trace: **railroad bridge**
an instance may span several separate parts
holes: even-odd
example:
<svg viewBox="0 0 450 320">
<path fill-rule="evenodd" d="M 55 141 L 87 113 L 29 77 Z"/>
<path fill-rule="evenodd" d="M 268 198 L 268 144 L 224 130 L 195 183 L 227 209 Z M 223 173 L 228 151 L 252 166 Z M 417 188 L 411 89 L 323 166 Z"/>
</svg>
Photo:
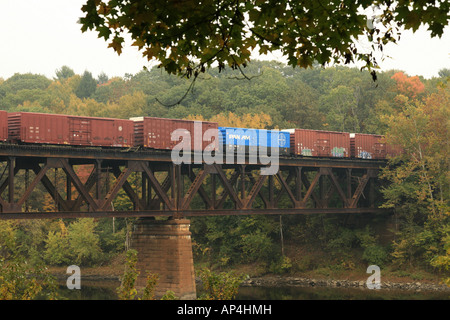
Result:
<svg viewBox="0 0 450 320">
<path fill-rule="evenodd" d="M 343 159 L 279 156 L 279 170 L 273 175 L 262 175 L 260 171 L 268 166 L 263 159 L 255 163 L 247 158 L 221 164 L 208 164 L 204 162 L 187 164 L 174 164 L 170 152 L 133 149 L 124 150 L 83 147 L 22 145 L 0 144 L 0 219 L 28 219 L 94 217 L 140 217 L 135 225 L 131 245 L 138 250 L 139 268 L 160 274 L 157 295 L 169 290 L 186 299 L 195 297 L 195 279 L 188 216 L 268 214 L 363 213 L 375 213 L 384 211 L 377 208 L 379 185 L 378 172 L 386 164 L 385 160 Z M 53 200 L 55 210 L 46 212 L 41 209 L 29 207 L 30 197 L 39 190 L 43 194 L 41 185 Z M 134 208 L 122 211 L 114 209 L 114 202 L 121 190 L 128 196 Z M 142 271 L 137 285 L 143 287 L 146 273 Z M 192 153 L 192 160 L 198 159 Z"/>
</svg>

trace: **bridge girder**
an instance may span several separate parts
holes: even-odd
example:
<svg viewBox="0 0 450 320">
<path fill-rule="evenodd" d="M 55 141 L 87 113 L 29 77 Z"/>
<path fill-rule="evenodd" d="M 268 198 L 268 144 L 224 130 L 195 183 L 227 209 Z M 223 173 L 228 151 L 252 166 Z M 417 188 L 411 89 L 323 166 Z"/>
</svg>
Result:
<svg viewBox="0 0 450 320">
<path fill-rule="evenodd" d="M 0 219 L 26 218 L 87 217 L 114 216 L 118 217 L 171 216 L 175 218 L 203 215 L 248 214 L 293 214 L 379 212 L 376 206 L 378 179 L 378 172 L 385 163 L 381 161 L 338 159 L 325 159 L 280 157 L 278 173 L 271 175 L 262 175 L 261 170 L 266 165 L 249 163 L 247 159 L 238 164 L 173 164 L 170 153 L 133 150 L 102 150 L 91 148 L 16 146 L 2 146 L 0 148 L 0 167 L 3 173 L 0 179 Z M 45 213 L 41 208 L 34 208 L 29 205 L 32 196 L 44 192 L 52 198 L 54 210 L 47 208 Z M 119 198 L 126 194 L 134 208 L 118 208 Z"/>
</svg>

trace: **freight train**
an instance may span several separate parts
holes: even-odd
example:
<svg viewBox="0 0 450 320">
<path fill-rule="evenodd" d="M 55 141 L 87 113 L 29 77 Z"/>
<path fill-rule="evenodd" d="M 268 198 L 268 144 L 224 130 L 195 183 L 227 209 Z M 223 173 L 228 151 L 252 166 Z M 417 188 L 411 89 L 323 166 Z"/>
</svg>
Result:
<svg viewBox="0 0 450 320">
<path fill-rule="evenodd" d="M 76 116 L 25 112 L 7 112 L 0 109 L 0 142 L 14 144 L 38 144 L 127 148 L 138 148 L 160 150 L 171 150 L 182 141 L 192 151 L 217 150 L 221 147 L 225 150 L 249 152 L 252 148 L 266 148 L 272 151 L 276 150 L 280 156 L 340 158 L 383 159 L 397 155 L 402 152 L 400 148 L 386 144 L 381 135 L 303 129 L 269 130 L 245 128 L 220 127 L 214 122 L 159 118 L 151 117 L 138 117 L 127 119 Z"/>
</svg>

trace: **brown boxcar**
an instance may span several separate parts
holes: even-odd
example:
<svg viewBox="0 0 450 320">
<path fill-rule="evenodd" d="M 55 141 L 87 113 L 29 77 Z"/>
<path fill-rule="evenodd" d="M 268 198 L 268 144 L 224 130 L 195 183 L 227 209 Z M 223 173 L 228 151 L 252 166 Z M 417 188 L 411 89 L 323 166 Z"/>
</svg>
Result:
<svg viewBox="0 0 450 320">
<path fill-rule="evenodd" d="M 386 154 L 387 158 L 394 157 L 399 155 L 403 153 L 404 151 L 401 147 L 396 145 L 386 144 Z"/>
<path fill-rule="evenodd" d="M 350 157 L 350 144 L 349 133 L 343 132 L 326 131 L 305 129 L 290 129 L 288 130 L 283 130 L 290 132 L 290 139 L 291 153 L 297 155 L 317 157 L 329 157 L 346 158 Z"/>
<path fill-rule="evenodd" d="M 387 147 L 382 135 L 369 134 L 355 133 L 350 134 L 351 151 L 351 155 L 353 158 L 368 159 L 385 159 L 387 152 Z"/>
<path fill-rule="evenodd" d="M 150 117 L 138 117 L 130 119 L 135 122 L 135 144 L 147 148 L 166 150 L 172 150 L 175 146 L 179 144 L 182 139 L 175 130 L 179 130 L 178 132 L 186 134 L 190 137 L 190 146 L 192 151 L 214 150 L 218 150 L 218 123 L 213 122 L 173 119 Z M 209 129 L 214 129 L 214 136 L 205 137 L 205 132 Z M 172 141 L 172 133 L 176 134 L 176 140 Z"/>
<path fill-rule="evenodd" d="M 54 114 L 33 113 L 25 112 L 8 113 L 8 119 L 9 139 L 14 142 L 50 144 L 59 144 L 85 146 L 126 147 L 132 147 L 134 144 L 134 125 L 133 121 L 120 119 L 74 116 Z"/>
<path fill-rule="evenodd" d="M 7 141 L 8 137 L 8 115 L 7 111 L 1 110 L 0 111 L 0 141 Z"/>
</svg>

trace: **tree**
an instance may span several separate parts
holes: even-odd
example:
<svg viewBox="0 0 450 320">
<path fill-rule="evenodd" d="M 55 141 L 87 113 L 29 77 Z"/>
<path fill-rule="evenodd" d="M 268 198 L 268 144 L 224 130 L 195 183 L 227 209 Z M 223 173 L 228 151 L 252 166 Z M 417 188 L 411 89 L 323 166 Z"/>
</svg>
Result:
<svg viewBox="0 0 450 320">
<path fill-rule="evenodd" d="M 79 84 L 75 91 L 76 96 L 81 99 L 90 97 L 95 91 L 96 90 L 97 82 L 93 77 L 91 73 L 87 71 L 85 71 L 82 76 Z"/>
<path fill-rule="evenodd" d="M 444 69 L 440 69 L 438 73 L 439 77 L 446 78 L 450 78 L 450 69 L 448 68 L 442 68 Z"/>
<path fill-rule="evenodd" d="M 425 266 L 440 266 L 448 268 L 445 263 L 448 259 L 448 236 L 450 221 L 449 209 L 450 179 L 448 168 L 450 167 L 448 142 L 450 138 L 448 125 L 450 100 L 450 90 L 448 86 L 432 94 L 422 101 L 404 99 L 404 105 L 400 111 L 384 118 L 388 125 L 387 143 L 399 145 L 403 150 L 403 154 L 398 158 L 392 159 L 390 165 L 384 169 L 382 177 L 387 179 L 391 184 L 383 190 L 386 201 L 383 207 L 394 208 L 400 223 L 400 232 L 394 245 L 393 255 L 399 263 L 406 263 L 425 262 Z"/>
<path fill-rule="evenodd" d="M 44 288 L 49 288 L 48 297 L 52 299 L 56 298 L 56 288 L 55 279 L 45 272 L 45 270 L 38 265 L 31 265 L 25 258 L 22 251 L 26 245 L 19 238 L 19 223 L 12 221 L 0 221 L 0 300 L 28 300 L 35 299 L 37 295 L 41 293 Z"/>
<path fill-rule="evenodd" d="M 58 80 L 61 81 L 65 80 L 75 75 L 75 72 L 69 67 L 65 65 L 55 71 L 55 73 Z"/>
<path fill-rule="evenodd" d="M 5 92 L 16 94 L 18 92 L 22 90 L 31 90 L 35 89 L 44 90 L 51 84 L 51 80 L 42 75 L 33 74 L 29 73 L 23 74 L 15 73 L 13 76 L 3 82 L 1 85 Z"/>
<path fill-rule="evenodd" d="M 94 219 L 88 218 L 80 218 L 73 222 L 69 226 L 69 232 L 68 236 L 70 249 L 75 259 L 74 263 L 76 264 L 83 265 L 94 264 L 99 261 L 102 253 L 99 244 L 99 236 L 95 233 L 95 229 L 98 223 Z"/>
<path fill-rule="evenodd" d="M 409 97 L 414 99 L 415 98 L 421 93 L 424 91 L 425 87 L 423 83 L 420 80 L 418 76 L 409 77 L 402 72 L 396 72 L 391 78 L 395 80 L 397 83 L 397 88 L 400 93 L 404 94 Z"/>
<path fill-rule="evenodd" d="M 98 84 L 95 92 L 91 98 L 93 98 L 99 102 L 107 103 L 108 101 L 113 102 L 117 102 L 121 97 L 129 92 L 129 87 L 128 82 L 125 82 L 124 79 L 118 77 L 114 77 L 110 79 L 105 83 Z"/>
<path fill-rule="evenodd" d="M 133 41 L 132 46 L 136 46 L 148 60 L 154 59 L 160 62 L 160 67 L 169 73 L 196 76 L 215 63 L 222 69 L 227 65 L 234 69 L 245 67 L 250 60 L 251 50 L 258 50 L 261 55 L 280 49 L 290 66 L 310 67 L 316 62 L 322 65 L 333 63 L 349 63 L 355 61 L 364 62 L 366 67 L 370 69 L 377 64 L 373 53 L 363 51 L 355 43 L 364 37 L 372 43 L 372 50 L 383 50 L 384 45 L 398 41 L 400 28 L 416 30 L 423 23 L 427 25 L 432 37 L 441 36 L 450 19 L 448 15 L 450 4 L 446 1 L 423 2 L 423 0 L 405 1 L 375 0 L 359 0 L 291 1 L 286 0 L 270 1 L 245 1 L 209 0 L 201 2 L 191 0 L 181 1 L 114 1 L 87 0 L 82 9 L 84 16 L 80 18 L 81 31 L 95 30 L 117 53 L 121 55 L 127 33 Z M 379 16 L 367 18 L 365 11 L 375 11 L 376 7 L 380 12 Z"/>
<path fill-rule="evenodd" d="M 49 264 L 54 265 L 61 265 L 65 264 L 70 263 L 71 259 L 69 244 L 68 232 L 64 223 L 61 219 L 59 222 L 59 231 L 55 231 L 49 230 L 47 235 L 44 255 L 45 259 Z"/>
<path fill-rule="evenodd" d="M 327 129 L 336 131 L 347 132 L 345 131 L 359 132 L 359 124 L 356 113 L 357 105 L 353 90 L 351 88 L 340 85 L 335 88 L 331 89 L 327 95 L 322 96 L 320 110 L 326 115 Z"/>
<path fill-rule="evenodd" d="M 43 268 L 30 266 L 30 264 L 23 260 L 21 256 L 16 256 L 7 261 L 0 257 L 0 300 L 35 300 L 40 293 L 42 295 L 44 289 L 48 290 L 47 297 L 52 300 L 57 299 L 56 287 L 57 289 L 56 280 L 46 272 Z"/>
<path fill-rule="evenodd" d="M 298 79 L 293 79 L 288 82 L 289 86 L 286 96 L 285 102 L 282 108 L 280 108 L 280 112 L 289 124 L 289 127 L 305 128 L 312 129 L 322 129 L 322 125 L 325 117 L 318 109 L 318 96 L 316 91 L 311 87 Z"/>
<path fill-rule="evenodd" d="M 17 224 L 11 221 L 5 220 L 7 221 L 0 221 L 0 258 L 6 258 L 10 257 L 13 253 L 16 246 L 16 242 Z"/>
<path fill-rule="evenodd" d="M 146 98 L 145 94 L 140 91 L 136 91 L 131 94 L 127 94 L 121 97 L 120 98 L 117 104 L 108 104 L 108 112 L 111 117 L 118 118 L 126 119 L 132 117 L 141 116 L 143 113 L 143 108 L 146 104 Z"/>
<path fill-rule="evenodd" d="M 99 85 L 104 84 L 108 82 L 109 78 L 106 74 L 107 73 L 101 72 L 99 75 L 97 81 Z"/>
</svg>

